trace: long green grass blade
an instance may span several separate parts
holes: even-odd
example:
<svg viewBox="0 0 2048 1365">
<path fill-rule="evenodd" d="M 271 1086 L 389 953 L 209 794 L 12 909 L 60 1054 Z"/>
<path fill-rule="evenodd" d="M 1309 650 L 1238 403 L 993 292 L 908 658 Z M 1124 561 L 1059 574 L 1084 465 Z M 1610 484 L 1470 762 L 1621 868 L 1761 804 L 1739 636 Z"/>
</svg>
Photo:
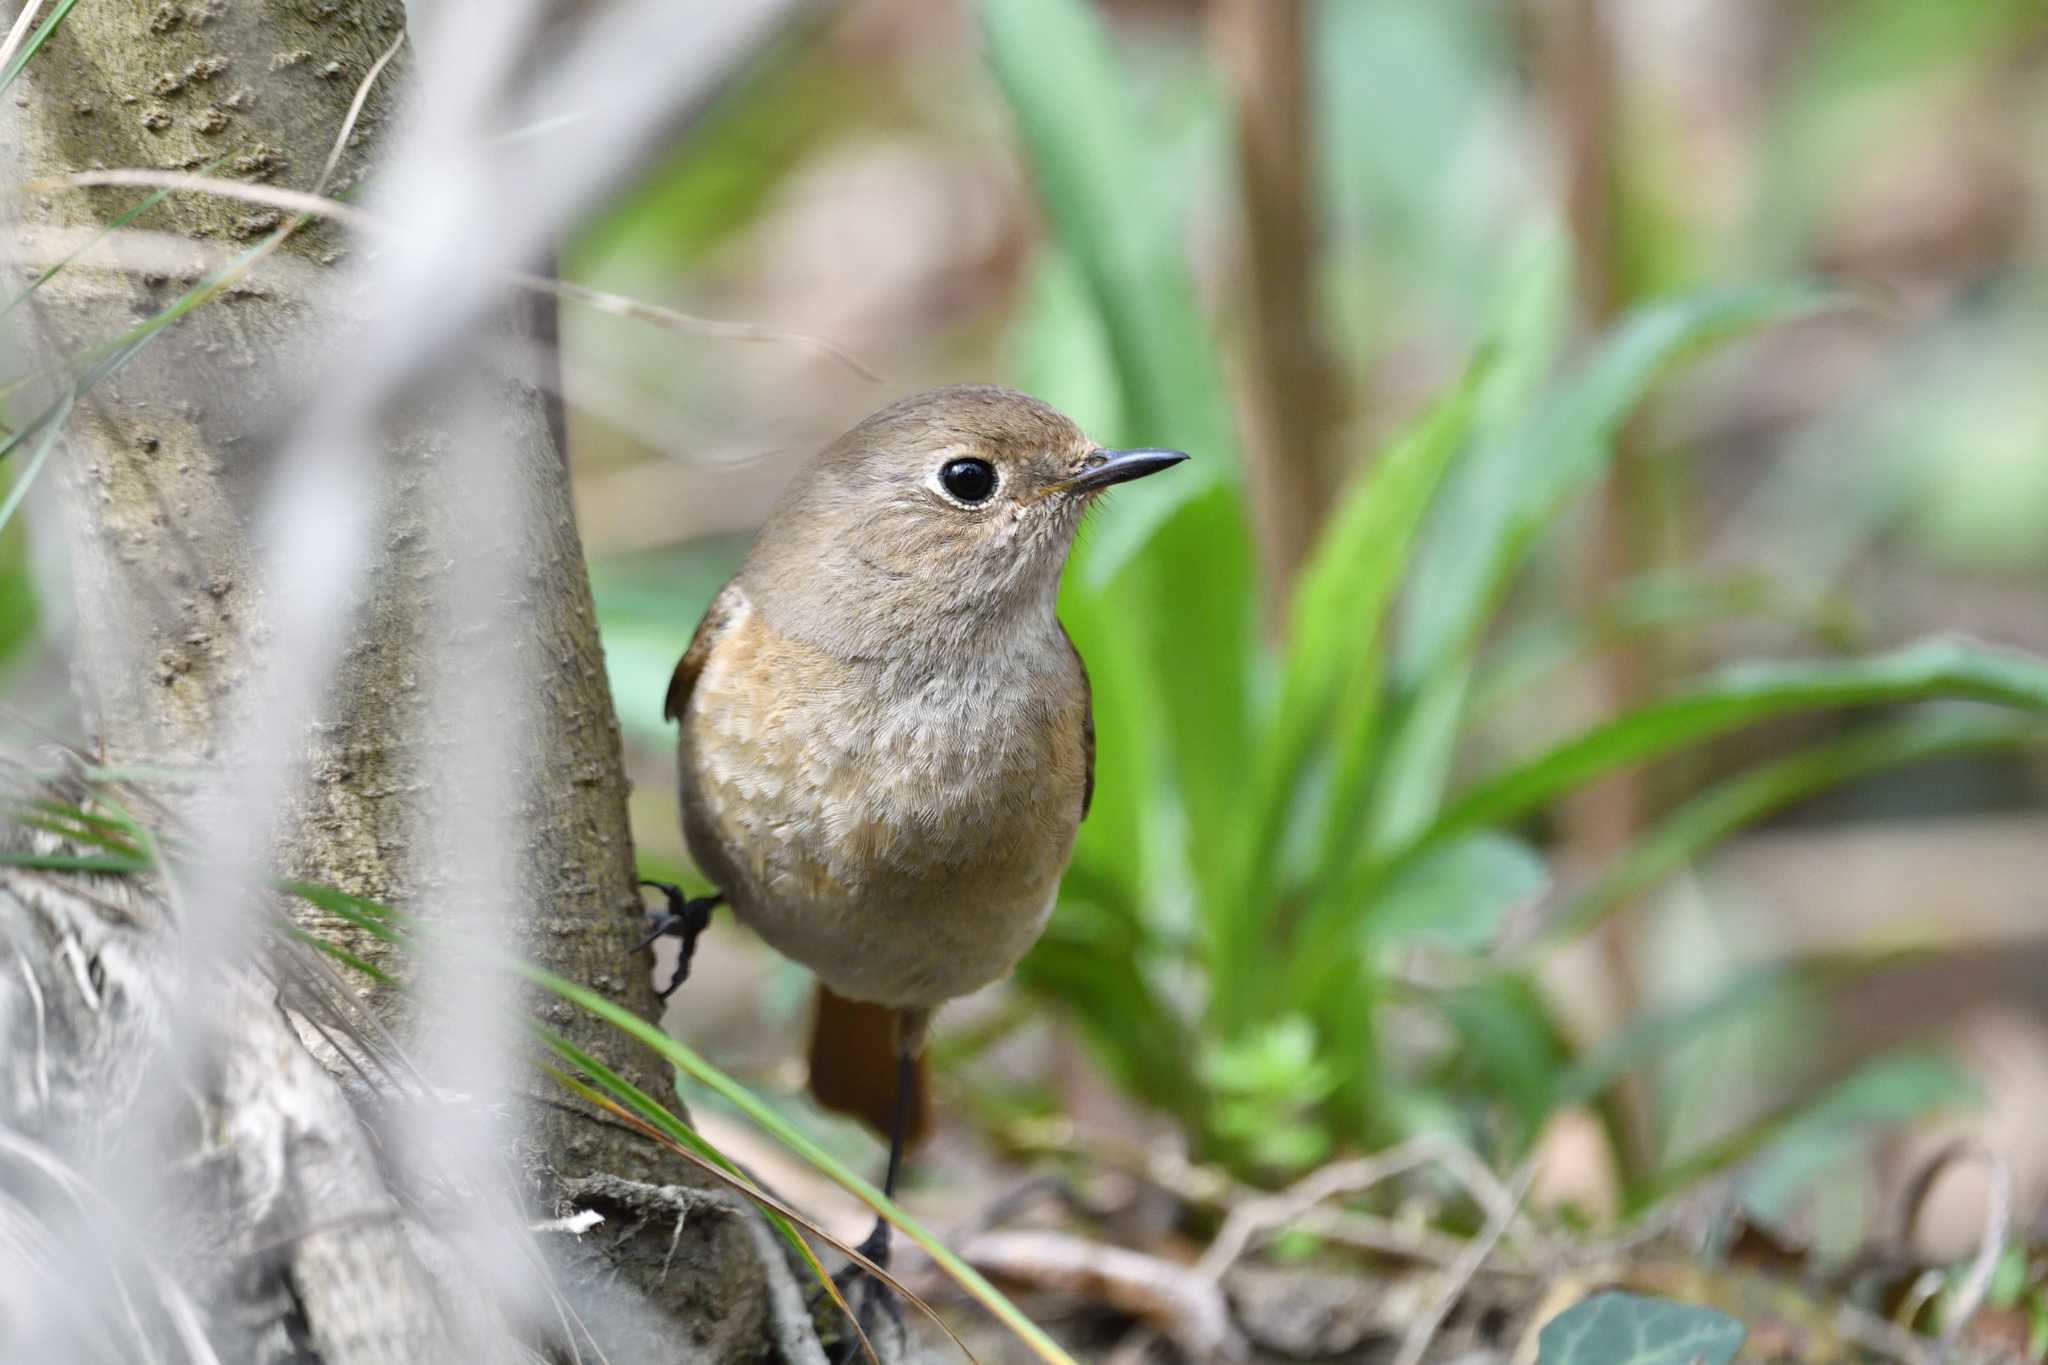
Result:
<svg viewBox="0 0 2048 1365">
<path fill-rule="evenodd" d="M 1302 570 L 1293 593 L 1279 694 L 1268 734 L 1258 748 L 1257 781 L 1234 821 L 1248 835 L 1232 893 L 1223 897 L 1213 929 L 1212 1014 L 1226 1036 L 1246 1027 L 1266 1009 L 1272 974 L 1230 967 L 1258 961 L 1258 945 L 1270 934 L 1279 854 L 1291 823 L 1300 818 L 1301 789 L 1317 750 L 1334 750 L 1334 772 L 1326 774 L 1324 868 L 1351 856 L 1369 785 L 1383 670 L 1383 625 L 1435 489 L 1466 438 L 1487 362 L 1482 356 L 1457 386 L 1398 435 L 1347 492 Z M 1328 732 L 1334 722 L 1342 736 L 1333 746 Z"/>
<path fill-rule="evenodd" d="M 936 1237 L 868 1182 L 745 1089 L 657 1027 L 590 990 L 530 964 L 520 964 L 518 971 L 540 987 L 608 1022 L 667 1058 L 670 1062 L 729 1101 L 777 1140 L 864 1202 L 920 1246 L 950 1276 L 1023 1340 L 1043 1361 L 1072 1365 L 1076 1362 L 981 1275 L 945 1247 Z"/>
<path fill-rule="evenodd" d="M 1605 773 L 1774 716 L 1802 711 L 1944 699 L 1987 702 L 2032 712 L 2048 712 L 2048 661 L 1959 640 L 1935 639 L 1886 655 L 1845 661 L 1758 662 L 1741 665 L 1673 697 L 1625 713 L 1479 784 L 1457 799 L 1417 846 L 1458 833 L 1519 818 L 1564 792 Z"/>
<path fill-rule="evenodd" d="M 1937 713 L 1858 733 L 1790 755 L 1725 780 L 1686 802 L 1630 847 L 1596 881 L 1572 898 L 1531 951 L 1538 954 L 1561 940 L 1576 937 L 1730 835 L 1798 801 L 1850 781 L 1892 768 L 1947 754 L 2048 743 L 2048 723 L 1993 716 Z"/>
</svg>

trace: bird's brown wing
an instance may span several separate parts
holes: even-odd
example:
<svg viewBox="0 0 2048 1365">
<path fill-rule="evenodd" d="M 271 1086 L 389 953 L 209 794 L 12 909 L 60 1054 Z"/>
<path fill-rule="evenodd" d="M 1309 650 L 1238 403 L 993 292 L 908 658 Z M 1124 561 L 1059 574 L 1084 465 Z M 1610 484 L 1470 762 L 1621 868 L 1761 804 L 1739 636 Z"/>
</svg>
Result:
<svg viewBox="0 0 2048 1365">
<path fill-rule="evenodd" d="M 680 720 L 696 682 L 717 642 L 744 609 L 745 599 L 736 579 L 728 582 L 713 599 L 697 626 L 689 646 L 674 670 L 664 699 L 663 716 L 670 720 Z"/>
<path fill-rule="evenodd" d="M 1080 818 L 1085 819 L 1091 807 L 1095 784 L 1096 739 L 1092 711 L 1092 686 L 1085 663 L 1062 623 L 1061 633 L 1072 656 L 1081 683 L 1082 701 L 1082 738 L 1085 776 Z"/>
</svg>

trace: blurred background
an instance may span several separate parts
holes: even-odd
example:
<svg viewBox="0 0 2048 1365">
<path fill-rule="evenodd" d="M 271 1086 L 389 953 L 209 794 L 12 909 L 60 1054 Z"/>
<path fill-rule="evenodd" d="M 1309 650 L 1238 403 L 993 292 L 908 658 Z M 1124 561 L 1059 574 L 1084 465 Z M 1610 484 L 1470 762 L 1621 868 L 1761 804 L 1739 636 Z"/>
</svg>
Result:
<svg viewBox="0 0 2048 1365">
<path fill-rule="evenodd" d="M 1133 489 L 1096 514 L 1071 565 L 1063 613 L 1095 675 L 1102 784 L 1048 939 L 1018 976 L 939 1020 L 941 1134 L 910 1203 L 963 1215 L 1046 1162 L 1089 1180 L 1170 1154 L 1261 1189 L 1415 1134 L 1446 1133 L 1531 1180 L 1530 1202 L 1588 1230 L 1628 1230 L 1702 1190 L 1803 1265 L 1854 1265 L 1873 1248 L 1939 1267 L 1977 1249 L 1992 1187 L 2027 1234 L 2048 1190 L 2048 770 L 2041 726 L 1999 710 L 2002 649 L 2048 655 L 2048 12 L 2035 0 L 857 0 L 813 8 L 677 137 L 667 159 L 562 250 L 566 280 L 777 333 L 743 337 L 566 308 L 560 326 L 575 491 L 628 758 L 642 873 L 700 886 L 679 839 L 664 685 L 701 612 L 800 463 L 870 409 L 939 382 L 1004 381 L 1063 406 L 1103 442 L 1188 448 L 1191 477 Z M 668 1027 L 796 1113 L 807 980 L 721 917 Z M 691 1094 L 708 1133 L 844 1233 L 866 1215 Z M 1 541 L 0 642 L 20 680 L 45 670 L 19 527 Z M 1155 1208 L 1109 1196 L 1118 1240 L 1170 1242 Z M 2011 1311 L 2048 1317 L 2025 1235 Z M 850 1158 L 877 1150 L 851 1125 L 807 1115 Z M 1469 1231 L 1472 1215 L 1443 1190 L 1431 1216 Z M 1714 714 L 1661 701 L 1710 694 Z"/>
<path fill-rule="evenodd" d="M 953 1125 L 926 1198 L 960 1200 L 1029 1155 L 1163 1142 L 1261 1179 L 1297 1174 L 1341 1150 L 1448 1127 L 1504 1162 L 1536 1156 L 1534 1199 L 1609 1226 L 1740 1160 L 1746 1199 L 1791 1245 L 1840 1257 L 1905 1216 L 1913 1245 L 1946 1258 L 1976 1247 L 1988 1175 L 1967 1161 L 1902 1189 L 1959 1127 L 1984 1135 L 2012 1165 L 2021 1213 L 2048 1194 L 2048 769 L 2032 734 L 2008 744 L 1927 745 L 1790 784 L 1710 835 L 1699 814 L 1686 803 L 1792 753 L 1841 755 L 1893 713 L 1807 709 L 1579 782 L 1508 822 L 1387 912 L 1384 880 L 1335 891 L 1341 916 L 1397 921 L 1367 950 L 1351 986 L 1369 1043 L 1340 1037 L 1329 1012 L 1283 997 L 1226 1008 L 1230 973 L 1290 983 L 1292 920 L 1334 874 L 1284 847 L 1258 883 L 1220 893 L 1189 826 L 1245 829 L 1266 820 L 1260 724 L 1275 703 L 1292 630 L 1287 604 L 1317 535 L 1408 426 L 1487 353 L 1465 456 L 1403 565 L 1372 707 L 1382 753 L 1425 691 L 1401 651 L 1427 635 L 1434 567 L 1494 549 L 1460 540 L 1455 511 L 1521 480 L 1540 514 L 1479 621 L 1443 753 L 1450 788 L 1746 657 L 1862 658 L 1935 632 L 2048 651 L 2048 13 L 2020 0 L 1332 0 L 1101 3 L 1070 25 L 1055 7 L 863 0 L 833 9 L 792 35 L 680 139 L 670 159 L 565 254 L 570 279 L 720 318 L 828 337 L 880 381 L 814 346 L 657 331 L 581 310 L 563 319 L 579 512 L 634 778 L 643 871 L 687 877 L 660 706 L 668 672 L 715 589 L 793 470 L 834 434 L 893 397 L 941 382 L 993 380 L 1031 388 L 1108 441 L 1186 445 L 1224 492 L 1198 495 L 1151 535 L 1159 508 L 1108 508 L 1087 534 L 1067 616 L 1119 716 L 1120 670 L 1170 691 L 1199 686 L 1235 650 L 1246 721 L 1145 713 L 1104 723 L 1101 764 L 1122 812 L 1092 820 L 1051 939 L 1018 982 L 951 1012 L 939 1027 L 944 1106 Z M 776 1092 L 794 1093 L 806 982 L 727 921 L 669 1026 Z M 1696 838 L 1615 892 L 1613 912 L 1564 935 L 1529 929 L 1693 809 Z M 1587 435 L 1598 467 L 1528 437 L 1565 440 L 1625 343 L 1659 348 Z M 1305 741 L 1303 791 L 1342 767 L 1356 721 L 1337 714 Z M 1628 343 L 1638 311 L 1717 298 L 1729 317 L 1674 324 L 1685 333 Z M 1271 898 L 1231 959 L 1215 896 Z M 1147 591 L 1100 588 L 1163 571 L 1179 601 L 1164 611 Z M 1364 583 L 1351 603 L 1353 639 L 1374 636 Z"/>
</svg>

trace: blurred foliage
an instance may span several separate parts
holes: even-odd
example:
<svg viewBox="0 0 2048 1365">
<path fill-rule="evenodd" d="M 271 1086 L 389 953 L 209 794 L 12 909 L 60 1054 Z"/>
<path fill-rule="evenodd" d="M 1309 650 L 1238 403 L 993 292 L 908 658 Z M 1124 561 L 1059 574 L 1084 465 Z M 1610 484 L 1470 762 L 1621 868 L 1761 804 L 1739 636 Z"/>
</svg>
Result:
<svg viewBox="0 0 2048 1365">
<path fill-rule="evenodd" d="M 1488 957 L 1510 914 L 1533 903 L 1547 882 L 1542 854 L 1515 836 L 1524 820 L 1610 771 L 1792 710 L 1965 696 L 2048 712 L 2048 668 L 2032 659 L 1956 643 L 1934 643 L 1886 657 L 1739 667 L 1591 728 L 1454 792 L 1473 679 L 1511 587 L 1541 537 L 1612 459 L 1619 431 L 1666 372 L 1717 344 L 1835 302 L 1807 286 L 1713 288 L 1645 302 L 1576 361 L 1561 353 L 1569 259 L 1541 232 L 1518 253 L 1471 374 L 1365 462 L 1302 571 L 1279 648 L 1256 645 L 1250 560 L 1236 480 L 1159 487 L 1146 505 L 1113 507 L 1076 555 L 1061 610 L 1096 676 L 1102 777 L 1061 912 L 1022 977 L 1080 1020 L 1126 1085 L 1181 1119 L 1204 1152 L 1270 1177 L 1312 1165 L 1334 1148 L 1392 1141 L 1411 1121 L 1452 1122 L 1519 1154 L 1567 1094 L 1594 1099 L 1527 962 L 1503 966 Z M 1060 255 L 1082 265 L 1042 281 L 1020 326 L 1024 384 L 1045 396 L 1120 394 L 1107 441 L 1185 444 L 1214 472 L 1229 469 L 1212 399 L 1218 363 L 1177 300 L 1189 297 L 1173 224 L 1123 210 L 1121 157 L 1143 140 L 1130 109 L 1112 97 L 1075 114 L 1067 90 L 1115 88 L 1116 65 L 1103 31 L 1079 4 L 985 0 L 990 58 L 1009 97 Z M 1418 992 L 1455 1038 L 1450 1056 L 1424 1072 L 1380 1038 L 1382 1001 L 1407 988 L 1392 972 L 1397 958 L 1421 945 L 1464 958 L 1460 985 Z M 1683 809 L 1613 874 L 1632 887 L 1773 807 L 1768 800 L 1721 798 L 1733 819 Z M 1919 756 L 1932 741 L 1918 732 L 1859 761 L 1802 754 L 1798 773 L 1826 777 Z M 1041 337 L 1092 307 L 1108 346 L 1063 348 Z M 1987 744 L 2037 740 L 2040 723 L 1971 720 Z M 1731 1137 L 1723 1158 L 1794 1127 L 1788 1114 Z M 1661 1187 L 1656 1172 L 1634 1172 L 1633 1193 Z"/>
<path fill-rule="evenodd" d="M 1044 230 L 1005 305 L 1002 377 L 1063 406 L 1105 441 L 1189 448 L 1191 466 L 1118 492 L 1082 531 L 1060 607 L 1093 675 L 1101 772 L 1057 915 L 1020 979 L 1076 1021 L 1121 1086 L 1177 1119 L 1200 1153 L 1267 1181 L 1418 1129 L 1449 1128 L 1512 1162 L 1563 1108 L 1591 1105 L 1609 1126 L 1628 1204 L 1752 1156 L 1760 1207 L 1788 1171 L 1821 1169 L 1870 1126 L 1836 1117 L 1870 1095 L 1871 1122 L 1968 1097 L 1954 1072 L 1909 1051 L 1782 1104 L 1707 1096 L 1702 1059 L 1736 1045 L 1766 1090 L 1812 1059 L 1795 1046 L 1757 1063 L 1754 1030 L 1796 1031 L 1834 988 L 1896 960 L 1878 952 L 1742 967 L 1588 1045 L 1541 980 L 1546 964 L 1728 837 L 1830 788 L 1936 757 L 2040 746 L 2048 668 L 2021 654 L 1947 639 L 1874 654 L 1843 577 L 1873 544 L 1979 572 L 2048 564 L 2048 410 L 2023 374 L 2048 337 L 2025 291 L 1965 294 L 1951 318 L 1909 334 L 1854 401 L 1803 413 L 1777 464 L 1734 492 L 1726 521 L 1769 554 L 1694 564 L 1696 475 L 1645 415 L 1675 374 L 1727 384 L 1730 348 L 1788 322 L 1883 326 L 1915 267 L 1840 265 L 1844 202 L 1913 119 L 1944 116 L 2043 22 L 2022 4 L 1989 4 L 1948 25 L 1911 0 L 1809 6 L 1752 116 L 1755 199 L 1732 202 L 1675 82 L 1630 82 L 1612 141 L 1616 317 L 1593 336 L 1576 320 L 1575 245 L 1528 168 L 1525 126 L 1541 95 L 1527 24 L 1481 0 L 1392 0 L 1311 8 L 1311 163 L 1322 214 L 1317 327 L 1366 394 L 1339 415 L 1351 472 L 1279 620 L 1261 621 L 1226 352 L 1235 319 L 1189 264 L 1232 157 L 1227 85 L 1171 24 L 1117 31 L 1083 0 L 973 0 L 973 39 L 1017 141 Z M 965 86 L 807 55 L 763 77 L 585 248 L 672 264 L 739 230 L 810 147 L 914 127 Z M 744 543 L 723 539 L 594 566 L 608 649 L 627 731 L 666 751 L 655 702 L 679 644 Z M 1678 556 L 1594 602 L 1567 604 L 1571 537 L 1625 436 L 1648 432 Z M 1516 708 L 1606 648 L 1657 644 L 1683 665 L 1715 654 L 1700 641 L 1736 625 L 1798 657 L 1711 670 L 1607 717 L 1558 718 L 1537 738 Z M 1650 824 L 1602 868 L 1559 873 L 1550 812 L 1605 776 L 1755 728 L 1805 739 L 1679 767 Z M 1388 422 L 1383 377 L 1416 362 L 1443 381 L 1404 424 Z M 1650 1150 L 1624 1140 L 1620 1087 L 1651 1077 Z M 1783 729 L 1784 716 L 1837 714 L 1822 728 Z"/>
</svg>

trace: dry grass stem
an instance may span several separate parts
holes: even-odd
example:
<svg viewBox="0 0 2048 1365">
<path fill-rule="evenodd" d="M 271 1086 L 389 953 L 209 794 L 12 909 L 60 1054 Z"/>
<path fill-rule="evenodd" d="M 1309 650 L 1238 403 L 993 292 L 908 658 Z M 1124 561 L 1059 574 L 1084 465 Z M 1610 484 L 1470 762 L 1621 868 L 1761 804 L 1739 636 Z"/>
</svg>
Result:
<svg viewBox="0 0 2048 1365">
<path fill-rule="evenodd" d="M 391 228 L 372 214 L 319 193 L 237 181 L 220 177 L 132 168 L 113 168 L 42 177 L 15 185 L 7 192 L 14 195 L 39 194 L 94 187 L 168 188 L 210 194 L 257 206 L 329 220 L 372 235 L 388 234 Z M 677 332 L 737 341 L 794 344 L 814 349 L 870 383 L 884 383 L 884 377 L 835 341 L 809 333 L 773 328 L 764 325 L 704 318 L 630 297 L 525 272 L 509 272 L 508 282 L 521 289 L 571 301 L 617 316 L 639 320 Z M 382 60 L 388 60 L 397 50 L 395 46 Z"/>
</svg>

